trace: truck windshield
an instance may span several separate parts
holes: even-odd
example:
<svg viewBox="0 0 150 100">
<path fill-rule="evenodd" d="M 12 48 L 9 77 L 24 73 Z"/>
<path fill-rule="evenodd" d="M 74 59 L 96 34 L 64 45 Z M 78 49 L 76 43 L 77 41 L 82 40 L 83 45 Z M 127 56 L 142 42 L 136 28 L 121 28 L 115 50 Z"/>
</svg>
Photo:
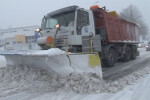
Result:
<svg viewBox="0 0 150 100">
<path fill-rule="evenodd" d="M 66 27 L 69 25 L 72 25 L 73 27 L 74 24 L 75 12 L 65 12 L 67 13 L 63 13 L 51 16 L 50 17 L 46 19 L 45 27 L 46 29 L 50 29 L 55 28 L 56 23 L 57 24 L 61 24 L 59 25 Z"/>
</svg>

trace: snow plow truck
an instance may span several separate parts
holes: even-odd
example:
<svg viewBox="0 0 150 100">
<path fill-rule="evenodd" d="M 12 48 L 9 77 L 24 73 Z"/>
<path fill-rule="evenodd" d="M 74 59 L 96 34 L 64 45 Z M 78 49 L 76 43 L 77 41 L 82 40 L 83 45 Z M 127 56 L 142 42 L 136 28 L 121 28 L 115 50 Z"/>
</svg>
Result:
<svg viewBox="0 0 150 100">
<path fill-rule="evenodd" d="M 41 48 L 41 50 L 35 51 L 20 51 L 16 53 L 16 51 L 11 53 L 5 52 L 0 54 L 5 56 L 8 65 L 23 65 L 32 66 L 47 70 L 51 73 L 67 74 L 72 72 L 83 73 L 90 72 L 98 74 L 102 79 L 102 74 L 101 61 L 104 66 L 108 66 L 112 68 L 118 59 L 122 59 L 124 61 L 128 61 L 131 59 L 136 59 L 138 53 L 137 49 L 139 30 L 138 32 L 139 27 L 135 24 L 119 18 L 115 11 L 111 12 L 107 12 L 105 7 L 100 8 L 97 4 L 88 10 L 81 8 L 77 6 L 71 6 L 60 9 L 47 14 L 43 17 L 41 27 L 36 30 L 40 33 L 40 38 L 36 41 Z"/>
</svg>

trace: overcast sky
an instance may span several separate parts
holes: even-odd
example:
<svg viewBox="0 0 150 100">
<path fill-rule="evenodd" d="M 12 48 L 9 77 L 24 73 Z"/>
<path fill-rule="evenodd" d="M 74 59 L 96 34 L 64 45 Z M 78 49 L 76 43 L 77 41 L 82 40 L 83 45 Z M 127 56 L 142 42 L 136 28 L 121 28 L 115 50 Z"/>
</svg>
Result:
<svg viewBox="0 0 150 100">
<path fill-rule="evenodd" d="M 98 3 L 100 7 L 107 6 L 105 7 L 111 11 L 112 10 L 114 10 L 118 12 L 118 13 L 123 9 L 132 4 L 133 5 L 137 7 L 141 12 L 143 16 L 143 18 L 147 25 L 150 21 L 150 0 L 0 0 L 0 28 L 2 29 L 12 27 L 12 28 L 16 27 L 31 26 L 36 25 L 40 25 L 42 17 L 46 14 L 57 9 L 73 5 L 77 5 L 84 8 L 89 9 L 92 4 L 97 1 L 99 1 L 99 3 Z M 150 30 L 150 25 L 148 25 L 148 26 Z"/>
</svg>

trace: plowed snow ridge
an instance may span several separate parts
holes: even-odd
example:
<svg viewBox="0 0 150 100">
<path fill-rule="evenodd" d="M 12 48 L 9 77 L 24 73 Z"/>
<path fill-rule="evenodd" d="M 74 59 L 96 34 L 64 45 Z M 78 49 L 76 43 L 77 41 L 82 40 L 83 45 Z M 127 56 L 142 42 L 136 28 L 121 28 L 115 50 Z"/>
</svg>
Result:
<svg viewBox="0 0 150 100">
<path fill-rule="evenodd" d="M 14 89 L 14 95 L 16 92 L 18 93 L 22 91 L 33 92 L 31 93 L 38 92 L 54 92 L 58 90 L 71 91 L 69 90 L 75 91 L 81 93 L 106 93 L 108 92 L 113 93 L 123 89 L 126 85 L 129 85 L 134 83 L 134 81 L 138 80 L 138 79 L 143 77 L 150 72 L 150 68 L 148 67 L 147 67 L 140 71 L 132 73 L 132 74 L 117 80 L 118 81 L 110 82 L 106 83 L 104 80 L 100 80 L 97 75 L 91 73 L 87 74 L 79 74 L 77 75 L 73 73 L 68 76 L 60 76 L 56 75 L 50 76 L 45 72 L 47 71 L 32 68 L 28 67 L 3 67 L 5 68 L 0 68 L 0 90 L 5 89 Z M 0 96 L 5 96 L 5 94 L 0 94 Z"/>
</svg>

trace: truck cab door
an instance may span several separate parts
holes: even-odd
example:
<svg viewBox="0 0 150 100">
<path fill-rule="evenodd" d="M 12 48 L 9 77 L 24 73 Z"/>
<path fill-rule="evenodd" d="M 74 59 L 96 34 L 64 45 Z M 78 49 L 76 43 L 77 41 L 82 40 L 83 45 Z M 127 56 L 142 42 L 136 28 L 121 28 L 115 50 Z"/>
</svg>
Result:
<svg viewBox="0 0 150 100">
<path fill-rule="evenodd" d="M 80 8 L 77 12 L 77 24 L 76 29 L 77 35 L 88 36 L 92 33 L 93 34 L 95 34 L 95 30 L 93 29 L 94 27 L 93 28 L 92 18 L 93 18 L 89 12 L 85 10 L 81 9 Z"/>
<path fill-rule="evenodd" d="M 76 16 L 76 20 L 75 24 L 76 22 L 75 26 L 76 24 L 75 30 L 76 34 L 75 35 L 71 35 L 69 39 L 70 46 L 71 45 L 82 45 L 82 36 L 89 36 L 91 34 L 95 35 L 95 31 L 94 22 L 92 11 L 83 9 L 78 9 L 76 13 L 77 14 Z"/>
</svg>

